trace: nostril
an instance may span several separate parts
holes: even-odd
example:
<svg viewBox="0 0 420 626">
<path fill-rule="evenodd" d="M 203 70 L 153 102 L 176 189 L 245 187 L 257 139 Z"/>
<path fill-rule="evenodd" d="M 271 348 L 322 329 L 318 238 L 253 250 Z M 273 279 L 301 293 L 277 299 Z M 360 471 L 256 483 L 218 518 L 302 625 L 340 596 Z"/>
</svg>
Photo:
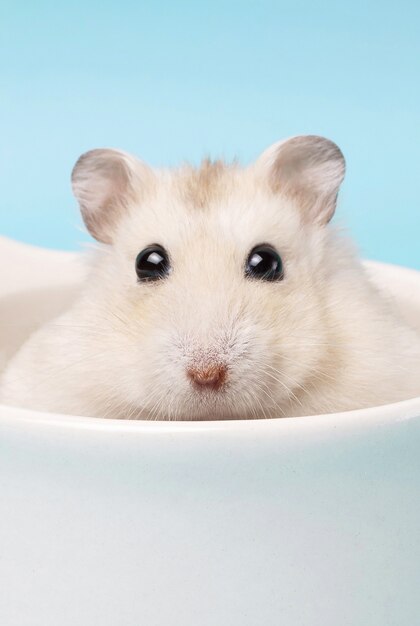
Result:
<svg viewBox="0 0 420 626">
<path fill-rule="evenodd" d="M 227 374 L 227 369 L 225 365 L 219 364 L 219 365 L 200 367 L 191 367 L 187 369 L 187 374 L 191 381 L 197 388 L 203 389 L 211 389 L 216 390 L 222 387 L 226 380 Z"/>
</svg>

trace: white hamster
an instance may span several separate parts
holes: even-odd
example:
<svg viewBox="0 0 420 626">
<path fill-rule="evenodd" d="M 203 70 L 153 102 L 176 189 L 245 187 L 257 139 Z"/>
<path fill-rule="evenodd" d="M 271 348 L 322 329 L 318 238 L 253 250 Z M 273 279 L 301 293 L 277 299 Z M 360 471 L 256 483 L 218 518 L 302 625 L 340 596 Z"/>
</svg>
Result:
<svg viewBox="0 0 420 626">
<path fill-rule="evenodd" d="M 334 143 L 318 136 L 300 136 L 273 145 L 250 167 L 205 161 L 197 169 L 187 166 L 171 171 L 156 171 L 129 154 L 111 149 L 96 149 L 81 156 L 73 170 L 72 185 L 88 230 L 100 243 L 82 296 L 68 312 L 36 332 L 14 357 L 3 375 L 1 398 L 4 403 L 60 413 L 132 419 L 192 420 L 294 416 L 349 410 L 420 396 L 420 337 L 397 317 L 391 306 L 370 283 L 350 244 L 329 223 L 335 211 L 337 194 L 345 172 L 344 156 Z"/>
</svg>

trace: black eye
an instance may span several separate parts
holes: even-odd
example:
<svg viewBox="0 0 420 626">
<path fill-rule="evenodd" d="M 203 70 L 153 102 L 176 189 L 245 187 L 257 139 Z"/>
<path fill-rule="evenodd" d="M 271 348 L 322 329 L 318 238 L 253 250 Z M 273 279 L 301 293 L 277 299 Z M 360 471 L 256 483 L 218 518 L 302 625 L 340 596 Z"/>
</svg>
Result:
<svg viewBox="0 0 420 626">
<path fill-rule="evenodd" d="M 169 272 L 170 267 L 168 255 L 164 248 L 158 245 L 151 245 L 138 254 L 135 265 L 137 276 L 139 281 L 154 281 L 165 277 Z"/>
<path fill-rule="evenodd" d="M 266 244 L 262 244 L 253 248 L 248 257 L 245 270 L 246 276 L 263 280 L 270 281 L 282 280 L 284 275 L 282 259 L 275 249 Z"/>
</svg>

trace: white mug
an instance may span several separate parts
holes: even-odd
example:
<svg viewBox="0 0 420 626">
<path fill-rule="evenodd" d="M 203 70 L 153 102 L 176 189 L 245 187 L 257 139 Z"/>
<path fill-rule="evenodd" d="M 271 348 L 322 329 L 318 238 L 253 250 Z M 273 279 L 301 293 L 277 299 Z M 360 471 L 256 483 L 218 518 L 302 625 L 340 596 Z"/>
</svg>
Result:
<svg viewBox="0 0 420 626">
<path fill-rule="evenodd" d="M 212 422 L 139 422 L 57 415 L 0 406 L 0 623 L 4 626 L 414 626 L 420 622 L 420 397 L 395 404 L 338 414 L 269 420 Z M 10 269 L 0 288 L 0 342 L 7 359 L 36 325 L 60 311 L 70 301 L 84 272 L 77 255 L 40 250 L 0 239 L 0 261 Z M 378 283 L 395 294 L 402 312 L 420 328 L 420 272 L 370 263 L 369 268 Z"/>
</svg>

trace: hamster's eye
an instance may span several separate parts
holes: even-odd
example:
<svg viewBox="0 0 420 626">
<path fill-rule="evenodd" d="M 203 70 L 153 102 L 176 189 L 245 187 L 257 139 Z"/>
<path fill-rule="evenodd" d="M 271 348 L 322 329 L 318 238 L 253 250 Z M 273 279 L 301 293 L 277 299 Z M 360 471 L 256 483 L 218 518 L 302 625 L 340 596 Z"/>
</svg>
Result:
<svg viewBox="0 0 420 626">
<path fill-rule="evenodd" d="M 246 276 L 257 279 L 272 281 L 282 280 L 284 276 L 283 264 L 280 256 L 274 248 L 266 244 L 262 244 L 253 248 L 250 253 L 247 260 L 245 271 Z"/>
<path fill-rule="evenodd" d="M 137 276 L 139 281 L 154 281 L 165 277 L 169 273 L 170 265 L 168 255 L 164 248 L 156 244 L 147 247 L 138 254 L 135 264 Z"/>
</svg>

